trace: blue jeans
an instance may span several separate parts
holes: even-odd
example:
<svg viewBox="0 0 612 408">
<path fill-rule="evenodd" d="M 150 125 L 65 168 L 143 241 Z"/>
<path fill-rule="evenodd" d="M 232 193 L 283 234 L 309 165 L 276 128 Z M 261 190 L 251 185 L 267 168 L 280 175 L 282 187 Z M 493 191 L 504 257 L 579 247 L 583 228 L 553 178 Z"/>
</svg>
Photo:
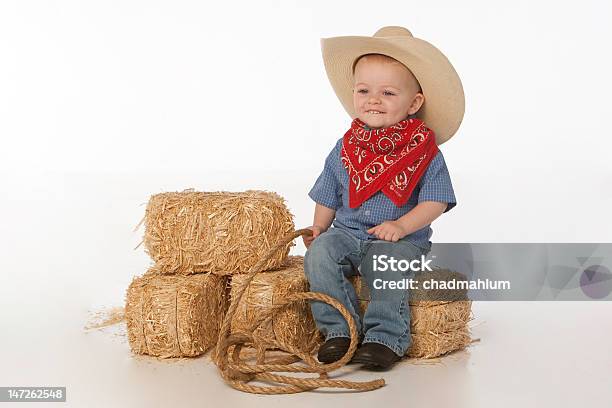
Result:
<svg viewBox="0 0 612 408">
<path fill-rule="evenodd" d="M 430 251 L 419 247 L 405 239 L 395 242 L 380 240 L 362 241 L 345 230 L 332 227 L 317 237 L 311 244 L 306 253 L 304 260 L 305 273 L 310 285 L 310 291 L 324 293 L 336 299 L 346 307 L 354 319 L 358 332 L 364 343 L 372 342 L 382 344 L 390 348 L 399 356 L 403 356 L 411 344 L 409 303 L 408 305 L 409 290 L 396 289 L 381 289 L 374 288 L 374 280 L 378 278 L 390 281 L 414 277 L 414 271 L 402 271 L 397 267 L 395 272 L 374 270 L 373 256 L 386 255 L 397 260 L 403 259 L 409 261 L 423 257 Z M 350 337 L 347 323 L 339 312 L 332 306 L 320 301 L 311 301 L 310 305 L 317 327 L 327 340 L 336 337 Z M 346 278 L 357 274 L 361 275 L 371 294 L 371 299 L 362 321 L 359 316 L 359 305 L 354 287 Z"/>
</svg>

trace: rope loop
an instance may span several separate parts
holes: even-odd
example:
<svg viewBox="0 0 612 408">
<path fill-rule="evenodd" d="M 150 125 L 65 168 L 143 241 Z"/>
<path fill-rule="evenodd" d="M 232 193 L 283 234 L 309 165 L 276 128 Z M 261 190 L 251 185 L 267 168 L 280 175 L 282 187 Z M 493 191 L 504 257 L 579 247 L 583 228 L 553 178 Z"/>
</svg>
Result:
<svg viewBox="0 0 612 408">
<path fill-rule="evenodd" d="M 286 297 L 282 302 L 269 308 L 254 324 L 251 328 L 253 332 L 262 324 L 270 319 L 284 307 L 292 303 L 307 300 L 325 302 L 338 310 L 348 324 L 351 341 L 348 350 L 340 360 L 329 364 L 321 364 L 309 354 L 281 341 L 269 338 L 254 338 L 253 334 L 231 334 L 231 323 L 244 292 L 257 273 L 261 272 L 263 266 L 275 253 L 297 237 L 304 235 L 312 235 L 312 229 L 299 229 L 288 234 L 272 247 L 249 272 L 236 292 L 236 296 L 232 300 L 222 323 L 216 347 L 214 351 L 213 360 L 217 366 L 222 377 L 230 386 L 244 392 L 260 394 L 289 394 L 313 390 L 321 387 L 340 388 L 361 391 L 369 391 L 385 386 L 384 378 L 361 382 L 329 379 L 328 373 L 345 365 L 350 361 L 357 347 L 358 337 L 355 323 L 349 311 L 337 300 L 325 294 L 317 292 L 299 292 Z M 251 347 L 257 351 L 256 364 L 248 364 L 241 360 L 240 353 L 243 347 Z M 266 361 L 265 352 L 273 347 L 288 353 L 288 356 Z M 318 377 L 294 377 L 276 374 L 277 372 L 308 373 L 316 373 Z M 269 383 L 284 384 L 271 386 L 253 386 L 248 383 L 255 380 Z"/>
</svg>

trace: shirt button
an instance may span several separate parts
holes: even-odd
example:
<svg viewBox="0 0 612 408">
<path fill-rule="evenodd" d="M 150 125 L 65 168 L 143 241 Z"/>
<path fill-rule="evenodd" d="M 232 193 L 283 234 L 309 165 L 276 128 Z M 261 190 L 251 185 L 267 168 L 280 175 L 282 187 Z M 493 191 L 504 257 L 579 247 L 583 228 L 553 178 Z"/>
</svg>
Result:
<svg viewBox="0 0 612 408">
<path fill-rule="evenodd" d="M 370 212 L 371 211 L 367 210 L 364 212 L 366 213 L 364 214 L 369 216 L 370 214 Z"/>
</svg>

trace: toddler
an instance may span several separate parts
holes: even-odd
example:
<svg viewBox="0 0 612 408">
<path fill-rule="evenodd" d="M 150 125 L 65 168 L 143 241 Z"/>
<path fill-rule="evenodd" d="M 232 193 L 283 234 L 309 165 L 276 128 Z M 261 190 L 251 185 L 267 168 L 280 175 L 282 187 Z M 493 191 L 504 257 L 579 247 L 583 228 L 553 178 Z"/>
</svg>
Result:
<svg viewBox="0 0 612 408">
<path fill-rule="evenodd" d="M 339 37 L 322 39 L 323 57 L 330 82 L 343 105 L 353 119 L 347 133 L 338 140 L 326 159 L 323 170 L 308 195 L 316 202 L 311 237 L 303 237 L 307 250 L 303 266 L 312 291 L 325 293 L 337 299 L 350 311 L 360 334 L 360 344 L 351 361 L 370 369 L 388 369 L 405 354 L 411 342 L 408 290 L 382 289 L 373 280 L 398 281 L 412 276 L 412 272 L 398 269 L 382 272 L 374 268 L 374 259 L 383 255 L 398 260 L 422 260 L 431 248 L 431 222 L 457 204 L 447 167 L 438 146 L 454 134 L 462 120 L 464 109 L 463 90 L 458 76 L 447 58 L 434 46 L 413 36 L 404 27 L 383 27 L 372 37 Z M 326 338 L 318 353 L 319 362 L 330 363 L 339 360 L 348 350 L 350 339 L 347 323 L 335 308 L 322 302 L 312 301 L 311 309 L 318 328 Z M 359 306 L 355 290 L 347 278 L 356 274 L 361 275 L 371 294 L 371 299 L 362 321 L 358 315 Z"/>
</svg>

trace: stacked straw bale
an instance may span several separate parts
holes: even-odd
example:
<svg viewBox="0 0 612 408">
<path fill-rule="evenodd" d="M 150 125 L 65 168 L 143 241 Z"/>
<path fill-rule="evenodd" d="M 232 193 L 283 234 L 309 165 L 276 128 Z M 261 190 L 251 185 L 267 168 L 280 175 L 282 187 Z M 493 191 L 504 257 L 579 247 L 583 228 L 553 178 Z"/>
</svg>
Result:
<svg viewBox="0 0 612 408">
<path fill-rule="evenodd" d="M 278 304 L 278 300 L 286 298 L 290 294 L 308 291 L 309 285 L 304 273 L 303 256 L 289 256 L 285 264 L 279 269 L 257 274 L 249 284 L 239 304 L 231 323 L 231 333 L 253 333 L 255 338 L 272 339 L 292 346 L 309 353 L 316 349 L 323 339 L 313 319 L 308 302 L 304 301 L 290 304 L 278 311 L 271 320 L 261 325 L 253 332 L 253 324 L 268 310 L 274 305 Z M 245 279 L 247 275 L 232 275 L 230 297 L 233 298 Z"/>
<path fill-rule="evenodd" d="M 134 353 L 153 355 L 161 358 L 180 357 L 193 357 L 202 354 L 216 344 L 222 319 L 228 307 L 228 301 L 225 289 L 226 285 L 226 278 L 208 273 L 188 276 L 173 275 L 157 275 L 147 272 L 144 276 L 134 278 L 128 289 L 126 299 L 126 317 L 129 343 Z"/>
<path fill-rule="evenodd" d="M 199 192 L 189 189 L 182 192 L 159 193 L 150 197 L 143 220 L 145 228 L 143 241 L 147 252 L 155 262 L 144 275 L 133 280 L 126 293 L 126 317 L 129 343 L 133 352 L 161 357 L 193 357 L 202 354 L 216 344 L 220 328 L 229 304 L 229 275 L 248 272 L 279 239 L 294 230 L 293 217 L 280 196 L 271 192 L 250 190 L 245 192 Z M 286 260 L 292 241 L 276 253 L 265 266 L 264 270 L 279 268 Z M 292 313 L 287 310 L 285 321 Z M 281 318 L 281 327 L 286 325 Z M 279 287 L 288 285 L 283 283 Z"/>
<path fill-rule="evenodd" d="M 287 208 L 282 197 L 272 192 L 251 190 L 236 193 L 224 192 L 200 192 L 186 190 L 179 193 L 172 192 L 153 195 L 146 208 L 144 246 L 151 257 L 156 263 L 156 273 L 175 274 L 188 274 L 209 272 L 223 274 L 246 273 L 256 264 L 279 239 L 294 230 L 293 216 Z M 274 269 L 282 265 L 294 243 L 290 242 L 270 259 L 262 270 Z"/>
<path fill-rule="evenodd" d="M 442 280 L 447 281 L 454 279 L 465 280 L 464 275 L 444 269 L 435 269 L 430 272 L 421 273 L 415 278 L 420 289 L 410 290 L 409 296 L 411 336 L 412 342 L 405 355 L 412 358 L 434 358 L 454 351 L 463 349 L 470 344 L 471 338 L 467 322 L 472 321 L 471 300 L 468 300 L 466 290 L 458 290 L 441 292 L 422 289 L 422 282 L 426 279 Z M 349 278 L 356 290 L 361 316 L 365 314 L 370 298 L 366 285 L 360 276 Z"/>
</svg>

